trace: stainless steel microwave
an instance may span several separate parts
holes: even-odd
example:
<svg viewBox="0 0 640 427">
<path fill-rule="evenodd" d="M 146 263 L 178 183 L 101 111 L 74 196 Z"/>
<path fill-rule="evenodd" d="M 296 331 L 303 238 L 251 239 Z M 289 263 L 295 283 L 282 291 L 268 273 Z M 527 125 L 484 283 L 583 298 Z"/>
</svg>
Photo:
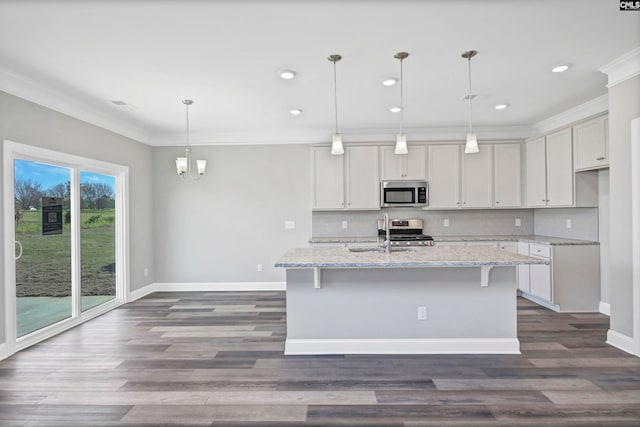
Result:
<svg viewBox="0 0 640 427">
<path fill-rule="evenodd" d="M 421 207 L 428 206 L 428 181 L 381 181 L 381 207 Z"/>
</svg>

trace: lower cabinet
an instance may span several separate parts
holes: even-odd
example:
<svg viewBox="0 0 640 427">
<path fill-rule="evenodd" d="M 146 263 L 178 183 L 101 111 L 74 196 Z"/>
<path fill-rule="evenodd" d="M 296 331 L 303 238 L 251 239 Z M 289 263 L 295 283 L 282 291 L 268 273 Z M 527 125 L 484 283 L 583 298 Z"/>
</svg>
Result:
<svg viewBox="0 0 640 427">
<path fill-rule="evenodd" d="M 519 289 L 523 297 L 558 312 L 598 312 L 600 299 L 599 245 L 549 245 L 519 242 L 519 253 L 533 257 L 550 260 L 550 265 L 519 266 Z"/>
</svg>

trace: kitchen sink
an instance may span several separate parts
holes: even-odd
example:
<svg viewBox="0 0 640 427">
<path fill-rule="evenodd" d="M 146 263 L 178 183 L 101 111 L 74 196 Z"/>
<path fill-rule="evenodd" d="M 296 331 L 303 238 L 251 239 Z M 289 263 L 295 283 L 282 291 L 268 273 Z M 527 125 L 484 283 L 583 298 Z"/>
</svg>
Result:
<svg viewBox="0 0 640 427">
<path fill-rule="evenodd" d="M 385 248 L 381 247 L 352 247 L 348 249 L 351 252 L 377 252 L 382 253 L 386 252 Z M 400 247 L 398 248 L 393 248 L 392 247 L 391 252 L 411 252 L 415 251 L 415 248 L 405 247 Z"/>
</svg>

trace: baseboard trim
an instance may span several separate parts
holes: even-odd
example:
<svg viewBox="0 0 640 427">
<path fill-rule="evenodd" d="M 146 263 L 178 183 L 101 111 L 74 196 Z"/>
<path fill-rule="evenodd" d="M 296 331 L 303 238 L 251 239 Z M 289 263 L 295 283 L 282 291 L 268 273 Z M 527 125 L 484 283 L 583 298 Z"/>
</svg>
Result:
<svg viewBox="0 0 640 427">
<path fill-rule="evenodd" d="M 8 347 L 6 343 L 1 343 L 0 346 L 0 361 L 5 359 L 10 356 L 8 351 Z"/>
<path fill-rule="evenodd" d="M 543 299 L 528 293 L 524 292 L 521 291 L 521 296 L 526 299 L 544 307 L 554 311 L 556 312 L 560 312 L 560 306 L 549 302 Z"/>
<path fill-rule="evenodd" d="M 158 283 L 152 283 L 134 291 L 129 292 L 127 302 L 132 302 L 154 292 L 186 292 L 219 291 L 282 291 L 286 290 L 286 282 L 219 282 L 199 283 L 162 282 Z"/>
<path fill-rule="evenodd" d="M 610 316 L 610 304 L 602 301 L 600 301 L 599 306 L 599 311 L 600 313 L 605 315 Z"/>
<path fill-rule="evenodd" d="M 634 350 L 634 342 L 633 338 L 620 333 L 613 330 L 609 329 L 607 333 L 607 339 L 606 343 L 617 348 L 633 355 L 640 356 L 640 354 L 636 354 Z"/>
<path fill-rule="evenodd" d="M 338 354 L 520 354 L 520 347 L 518 338 L 471 338 L 449 339 L 291 339 L 287 338 L 285 344 L 285 355 L 315 355 Z"/>
</svg>

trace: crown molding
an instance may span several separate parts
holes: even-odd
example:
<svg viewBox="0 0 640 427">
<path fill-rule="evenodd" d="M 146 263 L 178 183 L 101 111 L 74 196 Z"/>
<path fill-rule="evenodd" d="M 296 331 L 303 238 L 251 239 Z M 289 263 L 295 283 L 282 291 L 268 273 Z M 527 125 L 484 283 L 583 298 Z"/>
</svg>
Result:
<svg viewBox="0 0 640 427">
<path fill-rule="evenodd" d="M 0 65 L 0 90 L 26 100 L 99 127 L 146 144 L 150 144 L 149 133 L 142 129 L 131 124 L 131 123 L 108 114 L 86 103 L 80 101 L 64 92 L 42 84 Z"/>
<path fill-rule="evenodd" d="M 533 125 L 534 134 L 530 134 L 530 137 L 540 134 L 544 134 L 566 126 L 571 125 L 579 121 L 604 113 L 608 111 L 608 93 L 601 96 L 569 109 L 556 115 L 543 120 Z"/>
<path fill-rule="evenodd" d="M 609 88 L 638 75 L 640 75 L 640 46 L 632 50 L 601 67 L 597 70 L 608 76 L 608 83 L 605 87 Z"/>
<path fill-rule="evenodd" d="M 326 129 L 312 129 L 304 132 L 292 132 L 280 131 L 267 133 L 259 131 L 231 133 L 190 134 L 190 144 L 194 146 L 207 145 L 214 146 L 265 145 L 316 144 L 329 143 L 331 139 L 331 132 Z M 409 143 L 414 142 L 430 142 L 461 141 L 465 139 L 468 127 L 455 127 L 411 128 L 405 129 Z M 479 126 L 474 128 L 480 141 L 523 140 L 531 136 L 534 129 L 530 126 Z M 397 128 L 390 129 L 341 129 L 343 143 L 360 142 L 383 143 L 391 143 L 395 141 Z M 173 134 L 156 134 L 151 137 L 152 146 L 179 146 L 184 139 L 183 133 Z"/>
</svg>

